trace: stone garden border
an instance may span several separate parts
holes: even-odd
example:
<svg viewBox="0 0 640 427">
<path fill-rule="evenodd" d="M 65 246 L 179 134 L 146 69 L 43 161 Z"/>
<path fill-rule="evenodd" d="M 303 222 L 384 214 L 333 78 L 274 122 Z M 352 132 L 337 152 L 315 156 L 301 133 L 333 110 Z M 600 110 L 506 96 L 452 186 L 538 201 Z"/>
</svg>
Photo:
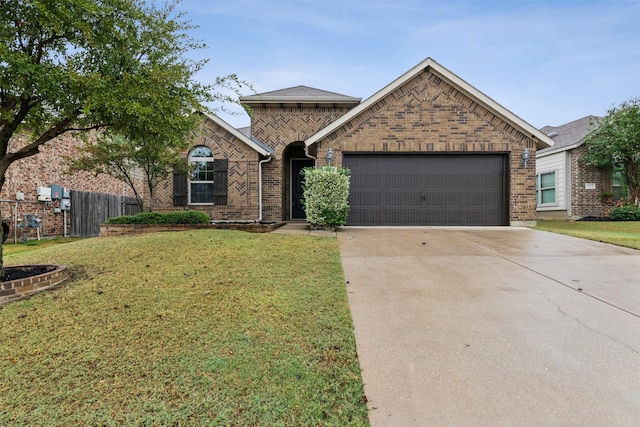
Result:
<svg viewBox="0 0 640 427">
<path fill-rule="evenodd" d="M 284 222 L 278 223 L 252 223 L 232 222 L 228 223 L 196 224 L 100 224 L 100 237 L 110 237 L 134 235 L 162 232 L 171 232 L 195 230 L 210 229 L 236 230 L 257 233 L 266 233 L 271 232 L 285 224 Z"/>
<path fill-rule="evenodd" d="M 10 266 L 4 266 L 5 272 L 20 269 L 28 269 L 36 267 L 49 267 L 50 270 L 41 274 L 19 279 L 12 280 L 4 282 L 0 282 L 0 304 L 51 288 L 67 280 L 69 276 L 67 266 L 54 264 L 50 265 L 32 265 Z"/>
</svg>

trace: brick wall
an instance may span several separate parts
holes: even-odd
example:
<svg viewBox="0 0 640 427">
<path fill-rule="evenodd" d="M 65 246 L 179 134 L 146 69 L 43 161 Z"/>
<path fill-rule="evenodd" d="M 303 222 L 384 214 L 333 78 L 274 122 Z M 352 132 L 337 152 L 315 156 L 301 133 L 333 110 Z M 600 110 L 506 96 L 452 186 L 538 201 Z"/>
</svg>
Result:
<svg viewBox="0 0 640 427">
<path fill-rule="evenodd" d="M 67 158 L 77 155 L 78 148 L 86 142 L 77 135 L 65 134 L 42 145 L 38 154 L 15 162 L 8 169 L 5 176 L 6 180 L 0 195 L 2 202 L 0 207 L 2 218 L 10 223 L 12 234 L 10 238 L 13 242 L 14 218 L 21 218 L 26 214 L 36 214 L 42 219 L 40 232 L 41 236 L 62 235 L 64 231 L 63 214 L 54 214 L 53 209 L 59 207 L 58 201 L 48 204 L 37 201 L 36 188 L 55 184 L 75 190 L 96 192 L 109 194 L 133 196 L 133 192 L 126 184 L 107 175 L 94 176 L 92 173 L 80 172 L 69 175 L 65 173 L 67 166 Z M 23 135 L 13 139 L 10 143 L 9 150 L 14 151 L 28 141 Z M 25 196 L 25 202 L 15 202 L 16 192 L 22 192 Z M 36 237 L 36 230 L 29 229 L 28 238 Z M 142 179 L 137 183 L 142 191 Z M 17 237 L 22 238 L 21 229 Z"/>
<path fill-rule="evenodd" d="M 535 158 L 536 142 L 430 71 L 424 71 L 323 140 L 308 149 L 318 159 L 319 167 L 324 164 L 328 148 L 334 149 L 334 165 L 341 166 L 343 152 L 445 152 L 502 153 L 509 156 L 509 212 L 511 224 L 526 224 L 536 222 L 535 192 Z M 277 221 L 288 220 L 288 163 L 291 153 L 298 153 L 300 143 L 348 112 L 351 107 L 298 105 L 261 104 L 253 106 L 252 135 L 268 145 L 275 151 L 275 159 L 263 165 L 263 221 Z M 195 141 L 193 145 L 206 144 L 216 155 L 229 158 L 229 204 L 225 206 L 209 206 L 198 208 L 210 214 L 214 219 L 239 220 L 258 218 L 258 154 L 212 122 L 206 122 L 204 136 Z M 171 197 L 172 183 L 168 181 L 159 188 L 155 205 L 158 210 L 173 210 Z M 530 160 L 526 168 L 519 163 L 525 147 L 530 151 Z"/>
<path fill-rule="evenodd" d="M 263 172 L 264 187 L 263 192 L 263 216 L 265 221 L 280 221 L 288 219 L 288 184 L 285 179 L 287 175 L 288 158 L 285 154 L 285 149 L 289 146 L 303 141 L 346 113 L 350 108 L 338 106 L 334 107 L 324 106 L 294 106 L 266 105 L 264 106 L 252 106 L 254 115 L 252 119 L 252 134 L 257 138 L 268 145 L 276 152 L 275 159 L 264 165 Z"/>
<path fill-rule="evenodd" d="M 154 210 L 160 212 L 173 211 L 179 209 L 190 209 L 199 210 L 206 213 L 214 220 L 225 220 L 236 221 L 257 219 L 259 215 L 258 200 L 258 182 L 259 154 L 247 145 L 239 140 L 233 135 L 207 118 L 202 126 L 203 134 L 194 140 L 192 147 L 203 145 L 212 150 L 215 158 L 228 158 L 228 196 L 226 205 L 190 205 L 186 207 L 173 207 L 173 184 L 172 177 L 160 183 L 157 188 L 154 203 Z M 186 158 L 189 153 L 184 153 Z"/>
<path fill-rule="evenodd" d="M 605 191 L 604 187 L 606 179 L 606 175 L 604 171 L 593 166 L 587 165 L 580 161 L 581 157 L 586 154 L 587 146 L 583 144 L 579 147 L 569 152 L 569 157 L 571 176 L 571 216 L 580 218 L 588 216 L 603 217 L 608 215 L 608 212 L 614 205 L 602 201 L 600 194 Z M 595 184 L 595 189 L 586 189 L 584 185 L 588 183 Z M 606 191 L 611 191 L 611 188 L 607 188 Z"/>
<path fill-rule="evenodd" d="M 418 75 L 317 144 L 317 157 L 321 166 L 326 162 L 326 154 L 329 148 L 334 149 L 334 165 L 340 167 L 342 163 L 342 152 L 395 152 L 399 153 L 418 152 L 443 152 L 452 153 L 461 152 L 488 153 L 493 152 L 510 154 L 510 199 L 509 206 L 511 224 L 532 223 L 536 217 L 535 194 L 535 141 L 522 133 L 430 71 L 426 71 Z M 522 153 L 526 147 L 530 152 L 530 161 L 525 169 L 520 162 Z"/>
</svg>

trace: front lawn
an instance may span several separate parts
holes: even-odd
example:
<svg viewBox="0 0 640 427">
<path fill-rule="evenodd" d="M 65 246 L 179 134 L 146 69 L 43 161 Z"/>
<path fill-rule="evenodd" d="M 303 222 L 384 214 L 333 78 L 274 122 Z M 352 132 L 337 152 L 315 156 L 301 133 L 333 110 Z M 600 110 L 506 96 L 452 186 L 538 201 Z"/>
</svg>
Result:
<svg viewBox="0 0 640 427">
<path fill-rule="evenodd" d="M 640 221 L 568 221 L 538 220 L 536 229 L 574 236 L 582 238 L 604 242 L 636 249 L 640 249 Z"/>
<path fill-rule="evenodd" d="M 48 239 L 34 240 L 36 239 L 29 240 L 24 244 L 19 238 L 17 243 L 13 243 L 13 240 L 8 240 L 3 246 L 3 252 L 5 256 L 16 254 L 18 253 L 41 249 L 47 247 L 68 243 L 80 240 L 81 238 L 70 237 L 68 238 L 57 237 L 52 239 Z"/>
<path fill-rule="evenodd" d="M 209 230 L 121 238 L 89 239 L 5 257 L 6 265 L 33 263 L 57 263 L 69 265 L 73 277 L 59 289 L 0 307 L 0 426 L 44 425 L 51 426 L 123 425 L 150 426 L 270 425 L 367 425 L 367 411 L 336 239 Z"/>
</svg>

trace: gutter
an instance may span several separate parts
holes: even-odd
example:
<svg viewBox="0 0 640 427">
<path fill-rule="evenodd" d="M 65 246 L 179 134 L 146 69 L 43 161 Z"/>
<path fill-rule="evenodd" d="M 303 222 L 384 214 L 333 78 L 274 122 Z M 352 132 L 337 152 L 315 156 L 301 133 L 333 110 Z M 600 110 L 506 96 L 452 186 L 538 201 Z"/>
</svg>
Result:
<svg viewBox="0 0 640 427">
<path fill-rule="evenodd" d="M 262 210 L 262 195 L 263 191 L 262 172 L 262 165 L 272 160 L 273 159 L 273 155 L 269 154 L 267 158 L 263 160 L 259 161 L 259 171 L 258 169 L 259 177 L 259 214 L 258 219 L 254 222 L 258 222 L 258 223 L 262 222 L 263 218 Z"/>
</svg>

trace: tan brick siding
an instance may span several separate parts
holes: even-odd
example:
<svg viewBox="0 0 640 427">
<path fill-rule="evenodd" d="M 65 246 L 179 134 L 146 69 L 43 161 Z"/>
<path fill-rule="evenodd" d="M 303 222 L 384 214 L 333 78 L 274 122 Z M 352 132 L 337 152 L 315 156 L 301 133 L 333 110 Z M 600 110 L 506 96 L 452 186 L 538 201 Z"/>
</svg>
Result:
<svg viewBox="0 0 640 427">
<path fill-rule="evenodd" d="M 449 153 L 503 153 L 509 158 L 509 217 L 512 224 L 534 223 L 536 217 L 535 194 L 535 159 L 536 141 L 512 126 L 483 106 L 430 71 L 424 71 L 309 149 L 310 155 L 317 157 L 319 167 L 326 163 L 326 154 L 329 147 L 334 150 L 334 165 L 341 166 L 342 152 Z M 263 166 L 263 220 L 269 222 L 287 220 L 289 216 L 288 163 L 291 157 L 299 156 L 302 142 L 348 112 L 351 107 L 265 104 L 253 106 L 252 135 L 268 145 L 275 151 L 275 158 Z M 197 207 L 216 219 L 229 220 L 252 220 L 258 218 L 258 170 L 259 154 L 212 122 L 206 122 L 204 136 L 194 141 L 194 145 L 205 144 L 214 151 L 214 156 L 223 156 L 229 159 L 229 205 Z M 158 192 L 156 206 L 166 210 L 173 210 L 171 197 L 172 183 L 167 181 Z M 530 151 L 530 159 L 526 168 L 520 162 L 524 148 Z"/>
<path fill-rule="evenodd" d="M 78 148 L 84 144 L 84 140 L 77 135 L 71 134 L 65 134 L 42 145 L 38 154 L 15 162 L 10 166 L 5 175 L 6 180 L 1 192 L 1 214 L 3 219 L 9 222 L 13 233 L 14 218 L 21 218 L 26 214 L 37 214 L 41 219 L 41 236 L 62 235 L 64 231 L 63 214 L 54 214 L 53 209 L 59 207 L 58 201 L 48 204 L 37 201 L 36 187 L 47 187 L 52 184 L 60 185 L 73 190 L 95 192 L 118 195 L 133 196 L 133 192 L 125 183 L 107 175 L 100 175 L 96 176 L 92 173 L 80 172 L 69 175 L 65 173 L 68 163 L 66 159 L 77 155 Z M 26 136 L 20 136 L 13 139 L 10 143 L 9 150 L 14 151 L 27 142 Z M 25 202 L 15 202 L 17 191 L 25 194 Z M 29 238 L 36 236 L 35 230 L 29 230 Z M 137 187 L 142 191 L 142 180 L 140 180 Z M 18 238 L 23 237 L 20 230 Z M 13 240 L 13 234 L 9 238 Z"/>
<path fill-rule="evenodd" d="M 572 217 L 584 217 L 589 216 L 602 217 L 607 216 L 609 211 L 613 206 L 602 201 L 600 195 L 604 190 L 603 186 L 606 174 L 602 169 L 587 165 L 580 161 L 581 157 L 586 154 L 587 146 L 583 145 L 569 152 L 569 158 L 571 174 L 571 213 Z M 585 189 L 585 183 L 595 183 L 595 189 Z"/>
<path fill-rule="evenodd" d="M 215 158 L 228 158 L 228 193 L 226 205 L 190 205 L 185 208 L 199 210 L 208 214 L 213 220 L 236 221 L 256 220 L 259 216 L 258 199 L 258 170 L 260 158 L 258 153 L 233 135 L 207 118 L 202 127 L 202 135 L 194 140 L 192 147 L 203 145 L 212 150 Z M 156 212 L 171 211 L 184 208 L 173 206 L 173 185 L 172 176 L 158 185 L 155 196 L 154 204 Z M 184 153 L 186 158 L 189 153 Z"/>
<path fill-rule="evenodd" d="M 342 152 L 389 152 L 402 153 L 419 152 L 423 153 L 440 152 L 507 153 L 510 158 L 509 214 L 511 223 L 529 223 L 535 221 L 536 210 L 535 201 L 535 141 L 528 137 L 476 102 L 431 72 L 426 71 L 418 75 L 317 144 L 317 155 L 320 165 L 326 163 L 326 153 L 330 147 L 334 150 L 334 165 L 340 167 L 342 163 Z M 525 148 L 530 150 L 530 159 L 526 168 L 521 163 L 520 159 Z"/>
<path fill-rule="evenodd" d="M 285 149 L 292 144 L 301 142 L 328 125 L 346 113 L 350 108 L 338 106 L 334 107 L 324 106 L 291 106 L 268 105 L 259 107 L 253 107 L 254 116 L 252 118 L 252 134 L 272 148 L 276 152 L 275 159 L 265 165 L 263 172 L 264 181 L 263 198 L 263 216 L 265 221 L 281 221 L 289 219 L 289 197 L 287 193 L 289 187 L 285 180 L 288 175 L 288 163 L 289 157 L 285 155 Z"/>
</svg>

